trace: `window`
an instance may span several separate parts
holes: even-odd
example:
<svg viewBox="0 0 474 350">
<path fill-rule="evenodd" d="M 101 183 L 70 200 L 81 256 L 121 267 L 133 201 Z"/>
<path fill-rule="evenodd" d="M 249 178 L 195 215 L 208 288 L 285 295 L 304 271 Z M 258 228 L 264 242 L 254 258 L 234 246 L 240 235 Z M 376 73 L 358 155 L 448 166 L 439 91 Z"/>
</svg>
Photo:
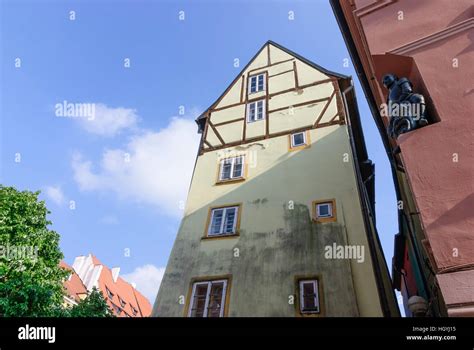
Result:
<svg viewBox="0 0 474 350">
<path fill-rule="evenodd" d="M 264 91 L 265 89 L 265 74 L 261 74 L 257 75 L 251 76 L 249 78 L 249 94 L 257 92 Z"/>
<path fill-rule="evenodd" d="M 226 296 L 227 284 L 227 280 L 222 280 L 195 282 L 193 286 L 188 317 L 224 317 L 224 308 Z"/>
<path fill-rule="evenodd" d="M 261 100 L 253 102 L 252 102 L 247 105 L 247 121 L 248 123 L 257 121 L 262 120 L 264 119 L 265 109 L 265 100 Z"/>
<path fill-rule="evenodd" d="M 237 233 L 237 224 L 238 218 L 239 206 L 229 206 L 231 207 L 216 208 L 211 210 L 211 215 L 210 222 L 207 233 L 207 237 L 219 236 L 232 235 Z"/>
<path fill-rule="evenodd" d="M 221 160 L 219 179 L 219 181 L 224 181 L 236 179 L 243 178 L 244 170 L 244 156 L 240 156 L 236 157 Z"/>
<path fill-rule="evenodd" d="M 131 307 L 132 311 L 134 316 L 136 316 L 138 312 L 137 309 L 132 306 Z"/>
<path fill-rule="evenodd" d="M 310 134 L 308 130 L 306 131 L 299 132 L 289 135 L 290 139 L 289 140 L 289 147 L 290 151 L 291 151 L 303 148 L 310 147 Z"/>
<path fill-rule="evenodd" d="M 122 298 L 121 299 L 119 295 L 118 297 L 119 301 L 122 308 L 124 308 L 126 304 L 126 303 Z"/>
<path fill-rule="evenodd" d="M 336 221 L 336 208 L 335 199 L 325 200 L 317 201 L 313 202 L 313 219 L 317 222 L 323 222 Z"/>
<path fill-rule="evenodd" d="M 322 204 L 317 204 L 317 217 L 319 218 L 332 217 L 332 203 L 320 203 Z"/>
<path fill-rule="evenodd" d="M 305 132 L 300 132 L 291 135 L 292 147 L 296 147 L 301 146 L 306 144 L 306 141 Z"/>
<path fill-rule="evenodd" d="M 319 313 L 320 311 L 319 299 L 318 280 L 299 280 L 299 302 L 300 312 L 303 314 Z"/>
<path fill-rule="evenodd" d="M 110 299 L 113 299 L 114 294 L 106 287 L 106 291 L 107 295 Z"/>
<path fill-rule="evenodd" d="M 114 312 L 118 315 L 120 315 L 122 311 L 122 309 L 116 305 L 112 303 L 112 305 Z"/>
</svg>

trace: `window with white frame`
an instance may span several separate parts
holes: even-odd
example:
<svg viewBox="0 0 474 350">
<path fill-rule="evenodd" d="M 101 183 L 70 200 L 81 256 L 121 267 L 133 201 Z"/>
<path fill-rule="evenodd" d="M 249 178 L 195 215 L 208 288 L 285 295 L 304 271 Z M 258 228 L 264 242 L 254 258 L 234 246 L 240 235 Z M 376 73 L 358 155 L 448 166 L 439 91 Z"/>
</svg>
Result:
<svg viewBox="0 0 474 350">
<path fill-rule="evenodd" d="M 235 179 L 242 178 L 244 173 L 244 156 L 237 156 L 239 157 L 227 158 L 222 160 L 220 166 L 219 181 L 223 181 Z"/>
<path fill-rule="evenodd" d="M 304 314 L 311 313 L 319 313 L 320 310 L 319 299 L 318 280 L 299 280 L 299 298 L 300 312 Z"/>
<path fill-rule="evenodd" d="M 218 208 L 212 209 L 210 222 L 208 230 L 208 236 L 217 236 L 237 234 L 236 230 L 238 215 L 239 206 L 233 206 L 229 207 Z"/>
<path fill-rule="evenodd" d="M 306 136 L 306 132 L 302 131 L 304 132 L 301 132 L 295 133 L 291 135 L 291 147 L 296 147 L 303 146 L 307 144 Z"/>
<path fill-rule="evenodd" d="M 317 203 L 316 206 L 316 214 L 317 218 L 329 218 L 333 217 L 333 203 L 331 202 L 327 202 L 325 203 Z"/>
<path fill-rule="evenodd" d="M 262 120 L 264 119 L 265 111 L 265 100 L 261 100 L 249 103 L 248 102 L 247 109 L 247 122 L 253 122 L 257 121 Z"/>
<path fill-rule="evenodd" d="M 193 285 L 192 292 L 188 314 L 188 317 L 223 317 L 227 286 L 227 280 L 223 279 L 224 280 L 206 281 L 195 282 Z"/>
<path fill-rule="evenodd" d="M 264 91 L 265 89 L 265 74 L 257 74 L 259 75 L 250 76 L 249 79 L 249 85 L 248 90 L 249 88 L 249 94 L 257 92 Z"/>
</svg>

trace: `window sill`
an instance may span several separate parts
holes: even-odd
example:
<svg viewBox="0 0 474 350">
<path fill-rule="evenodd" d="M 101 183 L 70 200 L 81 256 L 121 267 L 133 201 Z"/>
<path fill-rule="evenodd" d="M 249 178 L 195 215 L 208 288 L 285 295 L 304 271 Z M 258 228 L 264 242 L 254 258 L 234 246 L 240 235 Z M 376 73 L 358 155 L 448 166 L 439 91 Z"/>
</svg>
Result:
<svg viewBox="0 0 474 350">
<path fill-rule="evenodd" d="M 244 177 L 241 177 L 232 179 L 224 180 L 219 180 L 214 184 L 217 185 L 222 185 L 231 183 L 235 183 L 242 182 L 246 180 Z"/>
<path fill-rule="evenodd" d="M 263 121 L 266 119 L 264 118 L 260 119 L 254 120 L 247 120 L 248 125 L 249 124 L 252 123 L 261 122 L 259 121 Z"/>
<path fill-rule="evenodd" d="M 300 311 L 297 313 L 299 317 L 323 317 L 320 311 L 316 312 L 302 312 Z"/>
<path fill-rule="evenodd" d="M 308 145 L 303 145 L 294 147 L 290 147 L 289 150 L 289 152 L 296 151 L 308 148 L 312 147 L 311 146 L 311 144 L 306 144 Z"/>
<path fill-rule="evenodd" d="M 311 220 L 315 223 L 322 224 L 320 223 L 335 222 L 338 220 L 334 217 L 329 217 L 327 218 L 320 218 L 316 219 L 314 218 Z"/>
<path fill-rule="evenodd" d="M 267 91 L 264 89 L 262 90 L 252 92 L 248 92 L 248 96 L 257 95 L 255 94 L 264 93 Z"/>
<path fill-rule="evenodd" d="M 224 239 L 237 238 L 241 235 L 238 233 L 233 234 L 219 235 L 214 236 L 210 236 L 206 235 L 201 238 L 201 240 L 207 240 Z"/>
</svg>

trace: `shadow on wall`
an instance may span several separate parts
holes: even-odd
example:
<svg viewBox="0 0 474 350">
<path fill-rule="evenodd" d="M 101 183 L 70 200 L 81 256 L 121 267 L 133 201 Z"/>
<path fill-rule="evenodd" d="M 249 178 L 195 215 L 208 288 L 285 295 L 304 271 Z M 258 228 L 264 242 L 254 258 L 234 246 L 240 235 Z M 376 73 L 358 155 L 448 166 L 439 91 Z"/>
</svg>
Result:
<svg viewBox="0 0 474 350">
<path fill-rule="evenodd" d="M 177 295 L 189 295 L 189 281 L 194 277 L 205 276 L 232 275 L 230 316 L 295 316 L 295 306 L 288 303 L 288 297 L 295 294 L 295 278 L 301 275 L 321 278 L 322 300 L 321 314 L 332 316 L 359 316 L 359 311 L 355 295 L 350 261 L 346 259 L 325 259 L 325 246 L 348 244 L 347 227 L 365 237 L 352 161 L 344 162 L 344 154 L 350 152 L 346 127 L 336 126 L 322 138 L 312 143 L 311 147 L 297 152 L 288 152 L 266 171 L 237 184 L 228 184 L 229 191 L 184 217 L 165 274 L 153 313 L 168 316 L 183 316 L 184 308 L 176 305 Z M 203 240 L 209 207 L 242 202 L 240 236 L 232 238 Z M 311 200 L 336 198 L 337 222 L 318 224 L 312 222 L 310 208 Z M 259 151 L 257 161 L 265 161 L 265 157 L 271 156 L 271 149 Z M 370 259 L 370 254 L 366 246 L 366 264 Z M 208 169 L 213 175 L 216 169 Z M 293 208 L 288 204 L 293 200 Z"/>
</svg>

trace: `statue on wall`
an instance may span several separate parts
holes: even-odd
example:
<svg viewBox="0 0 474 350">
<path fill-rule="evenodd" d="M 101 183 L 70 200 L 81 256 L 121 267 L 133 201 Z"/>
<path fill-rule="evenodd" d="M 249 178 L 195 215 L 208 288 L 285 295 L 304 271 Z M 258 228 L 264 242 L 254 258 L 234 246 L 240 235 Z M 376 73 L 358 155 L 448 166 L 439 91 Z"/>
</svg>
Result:
<svg viewBox="0 0 474 350">
<path fill-rule="evenodd" d="M 390 118 L 388 129 L 388 132 L 391 137 L 396 139 L 400 134 L 405 133 L 424 126 L 428 124 L 425 113 L 426 111 L 425 100 L 423 95 L 413 92 L 413 86 L 409 79 L 405 78 L 399 78 L 393 74 L 385 74 L 382 80 L 382 84 L 389 90 L 387 104 L 388 109 L 387 113 Z"/>
</svg>

